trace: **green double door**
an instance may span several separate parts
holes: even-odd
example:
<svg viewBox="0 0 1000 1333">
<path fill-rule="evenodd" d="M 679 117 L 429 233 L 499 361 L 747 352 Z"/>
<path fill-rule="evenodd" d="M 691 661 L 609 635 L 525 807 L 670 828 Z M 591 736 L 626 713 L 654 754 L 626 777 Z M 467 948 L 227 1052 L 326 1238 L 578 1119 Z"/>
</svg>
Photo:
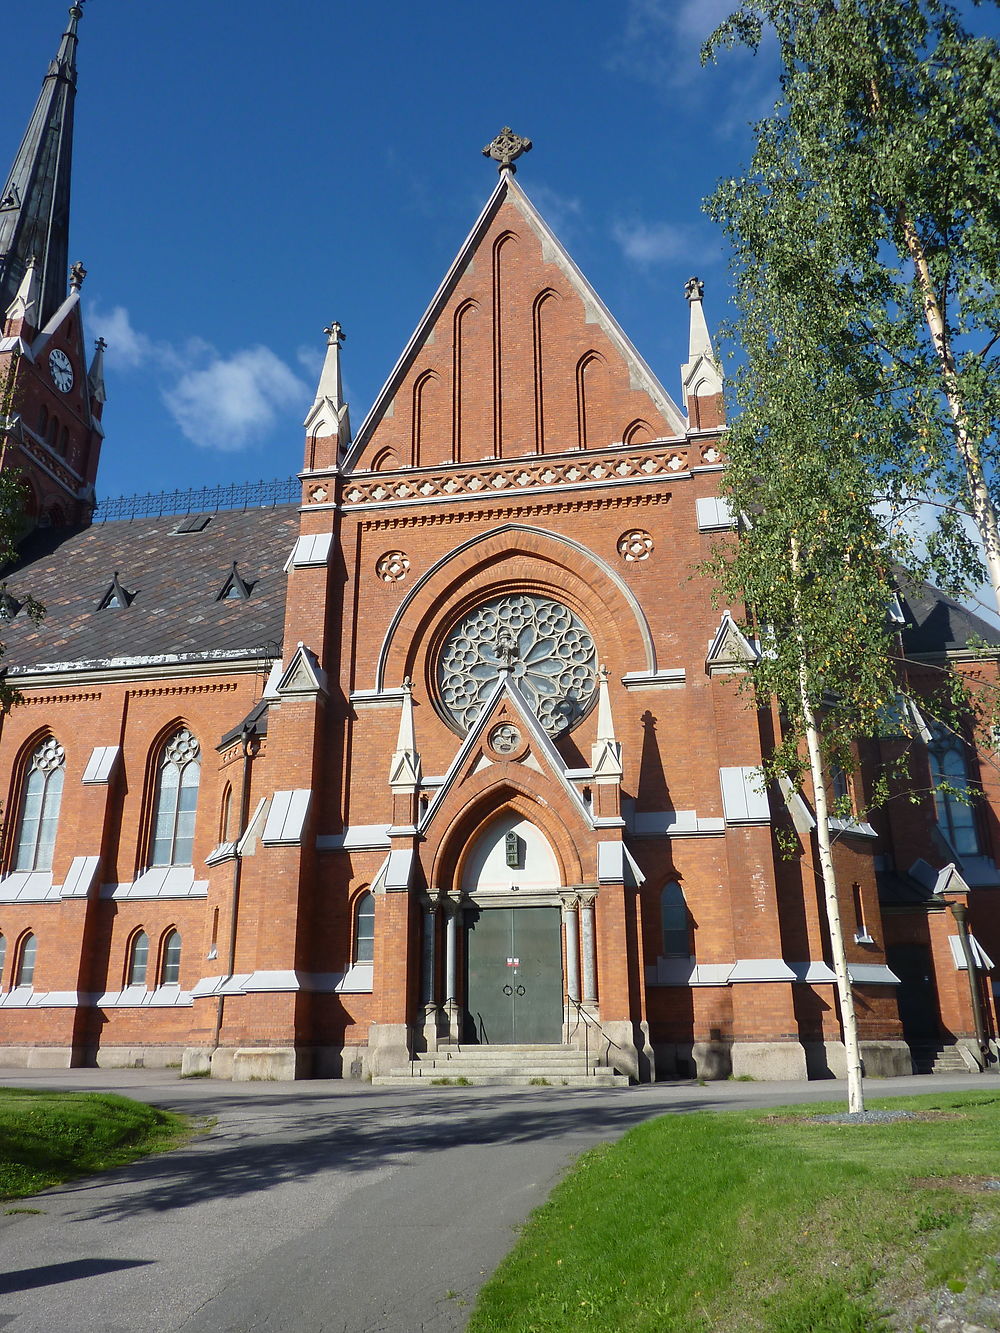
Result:
<svg viewBox="0 0 1000 1333">
<path fill-rule="evenodd" d="M 555 906 L 470 909 L 466 914 L 466 1040 L 489 1044 L 558 1044 L 562 1039 L 563 997 L 560 912 Z"/>
</svg>

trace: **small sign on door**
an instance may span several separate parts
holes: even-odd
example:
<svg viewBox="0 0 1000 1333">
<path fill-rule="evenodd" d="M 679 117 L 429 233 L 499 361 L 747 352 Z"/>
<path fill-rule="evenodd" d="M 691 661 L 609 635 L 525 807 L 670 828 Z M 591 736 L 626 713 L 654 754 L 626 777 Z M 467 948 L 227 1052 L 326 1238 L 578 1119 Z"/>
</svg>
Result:
<svg viewBox="0 0 1000 1333">
<path fill-rule="evenodd" d="M 509 967 L 519 967 L 519 958 L 508 957 L 506 960 L 506 965 Z"/>
</svg>

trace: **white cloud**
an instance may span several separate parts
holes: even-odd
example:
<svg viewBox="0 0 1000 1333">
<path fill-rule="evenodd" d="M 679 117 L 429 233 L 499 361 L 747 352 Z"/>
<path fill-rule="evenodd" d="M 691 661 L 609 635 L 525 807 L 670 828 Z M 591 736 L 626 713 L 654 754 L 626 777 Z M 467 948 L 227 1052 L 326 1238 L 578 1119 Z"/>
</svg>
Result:
<svg viewBox="0 0 1000 1333">
<path fill-rule="evenodd" d="M 107 364 L 111 371 L 130 372 L 144 368 L 160 380 L 162 399 L 185 436 L 199 446 L 237 452 L 257 440 L 277 423 L 281 412 L 300 408 L 310 401 L 310 391 L 294 371 L 271 350 L 259 345 L 224 356 L 202 338 L 194 335 L 179 344 L 154 340 L 134 328 L 128 309 L 119 305 L 107 312 L 93 305 L 86 314 L 91 328 L 108 343 Z M 298 352 L 298 360 L 318 376 L 323 353 L 304 348 Z"/>
<path fill-rule="evenodd" d="M 325 361 L 325 350 L 319 345 L 310 344 L 300 346 L 296 352 L 296 360 L 313 381 L 318 381 Z"/>
<path fill-rule="evenodd" d="M 609 63 L 612 68 L 661 89 L 665 98 L 683 97 L 686 102 L 707 109 L 706 130 L 726 140 L 769 113 L 777 93 L 775 45 L 772 34 L 766 33 L 757 56 L 740 47 L 718 53 L 719 68 L 729 67 L 723 86 L 719 74 L 701 66 L 701 48 L 714 31 L 737 7 L 737 0 L 628 0 L 624 27 Z"/>
<path fill-rule="evenodd" d="M 105 312 L 95 305 L 87 310 L 87 320 L 92 331 L 107 342 L 106 362 L 111 369 L 133 370 L 152 359 L 155 353 L 154 344 L 148 337 L 133 328 L 129 313 L 122 305 Z"/>
<path fill-rule="evenodd" d="M 651 224 L 640 221 L 625 222 L 619 221 L 614 224 L 613 236 L 628 260 L 644 266 L 672 261 L 683 256 L 689 248 L 682 228 L 665 222 Z"/>
<path fill-rule="evenodd" d="M 723 257 L 723 246 L 720 236 L 710 234 L 707 228 L 663 222 L 647 222 L 641 219 L 619 220 L 613 224 L 613 237 L 627 260 L 642 268 L 646 268 L 683 261 L 695 271 L 715 266 Z"/>
<path fill-rule="evenodd" d="M 567 233 L 571 231 L 573 222 L 581 216 L 583 211 L 581 200 L 577 197 L 564 194 L 543 183 L 533 183 L 531 190 L 532 200 L 553 231 L 565 242 Z"/>
<path fill-rule="evenodd" d="M 258 345 L 224 357 L 216 355 L 207 367 L 185 371 L 174 387 L 163 392 L 163 399 L 184 435 L 199 446 L 237 452 L 257 440 L 276 424 L 282 411 L 304 406 L 309 401 L 309 390 L 287 365 L 268 348 Z"/>
</svg>

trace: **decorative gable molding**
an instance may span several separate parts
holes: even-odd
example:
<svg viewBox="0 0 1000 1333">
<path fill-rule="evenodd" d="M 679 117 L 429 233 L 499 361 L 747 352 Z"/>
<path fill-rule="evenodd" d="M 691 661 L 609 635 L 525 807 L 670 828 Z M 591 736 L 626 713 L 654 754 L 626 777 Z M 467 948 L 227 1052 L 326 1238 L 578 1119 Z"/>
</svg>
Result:
<svg viewBox="0 0 1000 1333">
<path fill-rule="evenodd" d="M 706 660 L 706 668 L 710 676 L 742 672 L 761 658 L 758 649 L 737 625 L 730 611 L 726 610 L 723 614 L 719 628 L 708 649 Z"/>
<path fill-rule="evenodd" d="M 328 679 L 315 654 L 300 641 L 290 663 L 277 685 L 276 692 L 279 697 L 307 697 L 328 693 Z"/>
<path fill-rule="evenodd" d="M 553 774 L 588 827 L 596 828 L 593 813 L 569 777 L 567 766 L 552 740 L 540 723 L 512 677 L 502 673 L 497 679 L 491 692 L 484 701 L 480 715 L 460 746 L 440 786 L 420 818 L 419 833 L 425 831 L 450 792 L 480 753 L 485 743 L 486 734 L 496 723 L 503 704 L 509 703 L 525 728 L 528 745 L 541 764 Z M 624 821 L 617 820 L 616 824 L 624 828 Z"/>
</svg>

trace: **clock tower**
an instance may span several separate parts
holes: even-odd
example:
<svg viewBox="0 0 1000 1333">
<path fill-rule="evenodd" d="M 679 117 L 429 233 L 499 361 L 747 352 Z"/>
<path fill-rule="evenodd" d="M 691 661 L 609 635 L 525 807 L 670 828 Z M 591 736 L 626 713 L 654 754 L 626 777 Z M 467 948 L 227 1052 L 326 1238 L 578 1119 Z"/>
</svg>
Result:
<svg viewBox="0 0 1000 1333">
<path fill-rule="evenodd" d="M 78 26 L 83 15 L 82 0 L 70 7 L 68 22 L 0 198 L 0 469 L 18 474 L 23 484 L 26 525 L 73 526 L 88 523 L 94 504 L 94 485 L 103 433 L 101 422 L 104 401 L 103 346 L 99 341 L 88 368 L 80 299 L 86 271 L 81 263 L 69 264 L 69 225 L 74 107 L 77 79 Z"/>
</svg>

